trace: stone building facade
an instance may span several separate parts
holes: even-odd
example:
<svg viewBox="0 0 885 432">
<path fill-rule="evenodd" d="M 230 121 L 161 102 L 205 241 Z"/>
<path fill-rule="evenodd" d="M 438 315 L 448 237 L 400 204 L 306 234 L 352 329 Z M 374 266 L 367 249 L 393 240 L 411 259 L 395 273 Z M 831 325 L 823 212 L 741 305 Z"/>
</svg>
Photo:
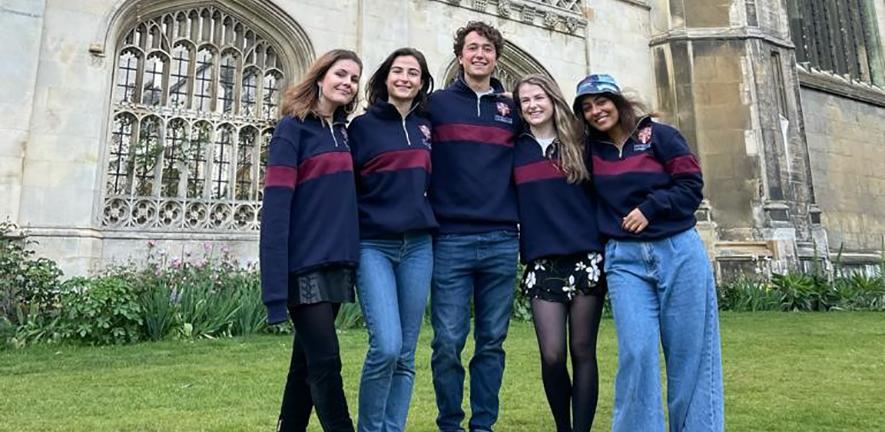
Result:
<svg viewBox="0 0 885 432">
<path fill-rule="evenodd" d="M 0 48 L 5 55 L 0 77 L 0 217 L 17 223 L 43 254 L 59 261 L 68 274 L 88 273 L 111 263 L 144 256 L 150 240 L 173 255 L 200 254 L 205 246 L 226 247 L 246 262 L 256 257 L 265 144 L 273 129 L 280 90 L 297 79 L 320 53 L 339 47 L 355 49 L 367 65 L 364 77 L 393 49 L 410 45 L 424 51 L 439 88 L 453 76 L 457 67 L 451 49 L 453 31 L 469 20 L 485 20 L 500 28 L 507 40 L 497 75 L 509 84 L 526 72 L 544 73 L 556 79 L 570 97 L 575 83 L 589 71 L 610 73 L 685 134 L 700 156 L 706 179 L 706 200 L 699 214 L 701 231 L 721 277 L 764 263 L 776 269 L 794 267 L 815 257 L 871 266 L 879 262 L 885 228 L 885 134 L 885 92 L 883 38 L 885 3 L 881 0 L 720 0 L 203 0 L 0 0 Z"/>
</svg>

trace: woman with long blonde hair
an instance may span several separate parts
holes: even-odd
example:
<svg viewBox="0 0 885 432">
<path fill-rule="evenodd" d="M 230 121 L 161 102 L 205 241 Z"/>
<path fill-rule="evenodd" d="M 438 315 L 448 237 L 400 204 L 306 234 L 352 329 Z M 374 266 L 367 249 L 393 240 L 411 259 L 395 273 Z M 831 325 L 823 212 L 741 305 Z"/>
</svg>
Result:
<svg viewBox="0 0 885 432">
<path fill-rule="evenodd" d="M 269 146 L 260 235 L 260 261 L 262 292 L 270 324 L 291 319 L 295 329 L 293 352 L 278 423 L 278 431 L 305 431 L 314 405 L 324 431 L 354 431 L 341 380 L 341 362 L 334 322 L 341 303 L 354 301 L 355 269 L 359 260 L 359 240 L 356 196 L 352 161 L 346 129 L 346 115 L 355 105 L 362 64 L 355 52 L 335 49 L 317 59 L 300 82 L 287 90 L 281 107 L 282 115 Z"/>
<path fill-rule="evenodd" d="M 606 282 L 602 272 L 603 246 L 597 229 L 595 196 L 590 193 L 588 172 L 585 161 L 583 128 L 553 80 L 543 75 L 528 75 L 518 82 L 513 92 L 518 113 L 528 127 L 515 143 L 514 178 L 516 184 L 520 225 L 520 256 L 526 266 L 521 285 L 524 294 L 530 298 L 534 324 L 540 350 L 543 383 L 557 431 L 589 431 L 594 419 L 598 397 L 598 374 L 596 356 L 596 340 L 606 292 Z M 570 379 L 566 363 L 567 351 L 570 351 L 573 375 Z"/>
</svg>

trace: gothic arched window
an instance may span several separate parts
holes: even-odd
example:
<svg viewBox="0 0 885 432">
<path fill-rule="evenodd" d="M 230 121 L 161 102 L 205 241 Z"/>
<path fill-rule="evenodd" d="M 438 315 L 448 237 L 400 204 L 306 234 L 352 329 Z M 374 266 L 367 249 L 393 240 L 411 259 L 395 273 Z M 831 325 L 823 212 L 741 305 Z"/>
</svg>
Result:
<svg viewBox="0 0 885 432">
<path fill-rule="evenodd" d="M 280 49 L 262 35 L 261 29 L 220 8 L 212 6 L 166 12 L 138 22 L 125 30 L 115 52 L 112 109 L 107 153 L 102 224 L 106 227 L 124 229 L 253 231 L 257 229 L 267 145 L 277 118 L 283 84 L 293 71 L 286 70 L 278 55 Z"/>
</svg>

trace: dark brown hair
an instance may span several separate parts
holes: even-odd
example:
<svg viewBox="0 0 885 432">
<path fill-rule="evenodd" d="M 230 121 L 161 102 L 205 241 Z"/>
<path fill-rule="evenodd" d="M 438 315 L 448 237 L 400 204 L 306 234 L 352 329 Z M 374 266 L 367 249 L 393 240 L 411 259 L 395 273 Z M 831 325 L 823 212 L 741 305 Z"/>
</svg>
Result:
<svg viewBox="0 0 885 432">
<path fill-rule="evenodd" d="M 414 104 L 420 106 L 426 101 L 429 95 L 433 90 L 434 86 L 434 82 L 429 70 L 425 57 L 421 52 L 413 48 L 400 48 L 391 53 L 377 69 L 368 82 L 366 91 L 368 103 L 371 105 L 383 100 L 385 101 L 389 98 L 386 82 L 393 64 L 397 58 L 410 56 L 415 58 L 421 69 L 422 88 L 415 97 Z"/>
<path fill-rule="evenodd" d="M 581 99 L 582 102 L 585 98 L 602 97 L 611 100 L 617 109 L 619 119 L 617 127 L 621 129 L 624 134 L 632 134 L 640 118 L 646 116 L 657 117 L 658 113 L 649 112 L 644 104 L 633 98 L 625 96 L 623 94 L 604 93 L 596 95 L 588 95 Z M 586 120 L 582 111 L 579 116 L 591 133 L 599 133 L 599 131 L 590 125 Z M 575 106 L 580 107 L 580 102 Z"/>
<path fill-rule="evenodd" d="M 453 50 L 456 58 L 461 56 L 464 46 L 466 37 L 469 33 L 474 32 L 492 42 L 495 48 L 495 59 L 499 58 L 502 52 L 504 45 L 504 39 L 501 33 L 494 27 L 482 21 L 470 21 L 465 26 L 458 29 L 455 34 L 454 39 Z"/>
<path fill-rule="evenodd" d="M 299 83 L 287 88 L 283 95 L 281 106 L 281 116 L 292 116 L 303 120 L 307 115 L 315 110 L 320 96 L 320 91 L 317 83 L 323 79 L 330 68 L 337 62 L 341 60 L 350 60 L 356 63 L 362 70 L 362 63 L 358 55 L 353 51 L 341 49 L 335 49 L 324 54 L 314 61 L 307 72 Z M 357 92 L 355 92 L 353 100 L 349 103 L 335 110 L 334 116 L 353 112 L 358 102 Z"/>
</svg>

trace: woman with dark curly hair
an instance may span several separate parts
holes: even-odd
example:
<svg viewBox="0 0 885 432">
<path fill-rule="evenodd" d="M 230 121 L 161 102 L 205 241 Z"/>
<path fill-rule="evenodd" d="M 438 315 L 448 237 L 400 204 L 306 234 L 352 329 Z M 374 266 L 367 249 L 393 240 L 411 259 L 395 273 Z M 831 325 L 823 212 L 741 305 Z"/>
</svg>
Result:
<svg viewBox="0 0 885 432">
<path fill-rule="evenodd" d="M 652 120 L 637 103 L 623 96 L 615 80 L 610 75 L 594 74 L 579 82 L 573 109 L 583 118 L 588 129 L 594 187 L 599 195 L 598 220 L 600 231 L 608 240 L 605 250 L 605 269 L 618 339 L 618 361 L 612 431 L 663 431 L 664 427 L 659 366 L 659 340 L 665 357 L 670 431 L 723 431 L 723 391 L 717 301 L 711 264 L 695 226 L 695 213 L 702 199 L 703 180 L 698 160 L 679 131 L 672 127 Z"/>
</svg>

